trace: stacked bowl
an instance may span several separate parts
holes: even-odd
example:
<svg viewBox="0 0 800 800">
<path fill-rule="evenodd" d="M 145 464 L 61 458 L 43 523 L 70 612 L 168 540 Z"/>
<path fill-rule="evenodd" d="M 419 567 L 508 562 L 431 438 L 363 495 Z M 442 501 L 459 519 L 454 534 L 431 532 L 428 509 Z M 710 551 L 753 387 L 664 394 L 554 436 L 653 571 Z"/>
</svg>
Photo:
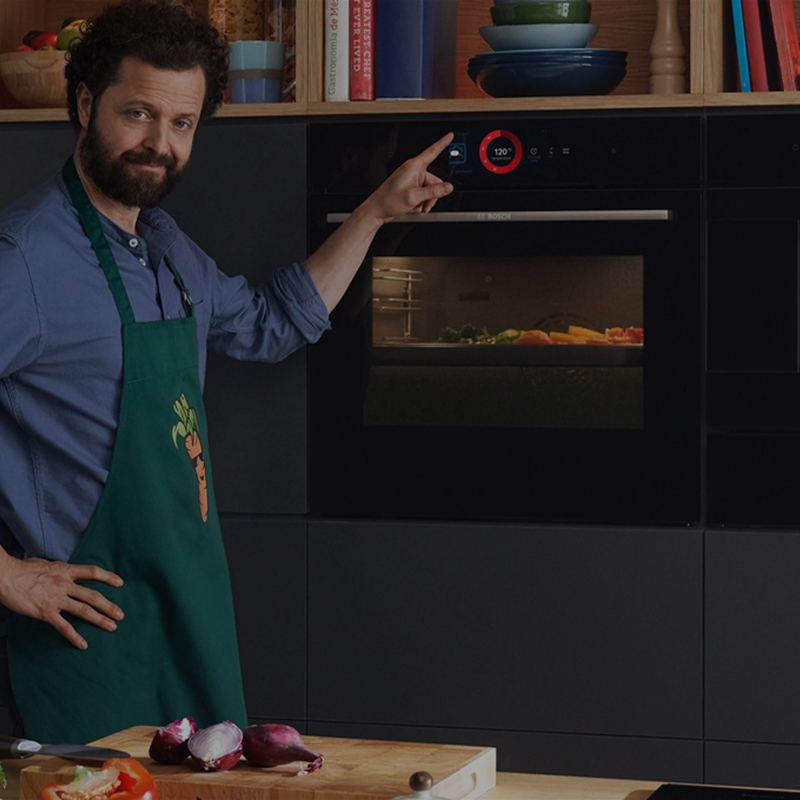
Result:
<svg viewBox="0 0 800 800">
<path fill-rule="evenodd" d="M 590 23 L 592 3 L 587 0 L 494 0 L 494 7 L 490 8 L 493 25 L 479 28 L 481 35 L 493 52 L 475 55 L 468 63 L 468 75 L 484 93 L 494 97 L 577 95 L 607 94 L 619 85 L 626 73 L 627 52 L 587 47 L 598 31 L 598 25 Z"/>
</svg>

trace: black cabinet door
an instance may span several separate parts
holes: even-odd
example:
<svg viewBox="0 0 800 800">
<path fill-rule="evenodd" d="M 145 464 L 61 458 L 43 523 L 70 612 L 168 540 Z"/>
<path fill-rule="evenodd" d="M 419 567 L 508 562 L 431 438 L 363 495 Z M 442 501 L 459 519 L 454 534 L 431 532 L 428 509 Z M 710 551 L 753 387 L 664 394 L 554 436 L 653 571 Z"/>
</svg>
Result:
<svg viewBox="0 0 800 800">
<path fill-rule="evenodd" d="M 66 160 L 73 152 L 77 137 L 68 123 L 3 123 L 0 128 L 0 211 L 60 170 Z"/>
<path fill-rule="evenodd" d="M 402 523 L 334 522 L 309 523 L 309 723 L 339 721 L 352 723 L 702 739 L 702 534 L 690 529 L 630 529 Z"/>
<path fill-rule="evenodd" d="M 306 525 L 303 521 L 229 518 L 222 517 L 222 526 L 231 577 L 242 671 L 248 715 L 252 722 L 280 722 L 292 724 L 302 730 L 302 722 L 305 718 L 306 670 Z"/>
<path fill-rule="evenodd" d="M 269 120 L 234 121 L 223 119 L 212 121 L 198 130 L 191 163 L 181 184 L 163 206 L 228 275 L 244 275 L 252 285 L 265 280 L 273 269 L 306 258 L 305 125 Z M 306 394 L 305 349 L 276 364 L 243 363 L 210 354 L 205 391 L 211 455 L 218 508 L 223 512 L 302 513 L 306 511 Z"/>
<path fill-rule="evenodd" d="M 800 744 L 800 532 L 724 531 L 708 531 L 706 541 L 706 739 L 745 743 Z"/>
</svg>

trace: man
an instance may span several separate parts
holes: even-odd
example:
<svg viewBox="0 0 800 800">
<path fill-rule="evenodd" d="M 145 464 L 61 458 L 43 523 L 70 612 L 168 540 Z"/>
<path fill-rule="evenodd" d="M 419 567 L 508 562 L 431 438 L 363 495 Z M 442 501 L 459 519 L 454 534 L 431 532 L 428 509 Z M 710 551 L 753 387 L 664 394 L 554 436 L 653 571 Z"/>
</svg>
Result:
<svg viewBox="0 0 800 800">
<path fill-rule="evenodd" d="M 227 76 L 227 48 L 217 31 L 170 0 L 125 0 L 99 14 L 69 58 L 67 69 L 69 113 L 78 134 L 75 152 L 59 175 L 0 215 L 0 519 L 0 602 L 13 613 L 7 629 L 12 689 L 27 735 L 43 741 L 88 741 L 133 724 L 165 723 L 181 716 L 194 716 L 202 726 L 228 718 L 246 725 L 227 572 L 203 447 L 206 437 L 201 388 L 207 347 L 240 358 L 274 361 L 320 336 L 380 226 L 400 213 L 427 211 L 453 188 L 426 170 L 450 141 L 448 135 L 394 172 L 304 264 L 279 270 L 268 284 L 255 288 L 223 274 L 156 204 L 174 186 L 187 164 L 198 124 L 220 106 Z"/>
</svg>

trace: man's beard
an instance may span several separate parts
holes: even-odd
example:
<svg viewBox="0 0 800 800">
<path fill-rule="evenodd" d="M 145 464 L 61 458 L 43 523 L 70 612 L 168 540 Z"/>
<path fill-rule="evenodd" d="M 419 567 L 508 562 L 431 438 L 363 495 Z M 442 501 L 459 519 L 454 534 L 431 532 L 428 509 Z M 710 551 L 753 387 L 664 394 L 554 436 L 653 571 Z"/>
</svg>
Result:
<svg viewBox="0 0 800 800">
<path fill-rule="evenodd" d="M 94 114 L 92 113 L 86 134 L 79 146 L 81 165 L 85 173 L 106 196 L 128 207 L 138 208 L 155 206 L 172 191 L 184 172 L 186 164 L 179 166 L 175 157 L 147 152 L 125 151 L 116 158 L 98 128 Z M 151 174 L 129 168 L 128 164 L 144 164 L 164 166 L 163 174 Z"/>
</svg>

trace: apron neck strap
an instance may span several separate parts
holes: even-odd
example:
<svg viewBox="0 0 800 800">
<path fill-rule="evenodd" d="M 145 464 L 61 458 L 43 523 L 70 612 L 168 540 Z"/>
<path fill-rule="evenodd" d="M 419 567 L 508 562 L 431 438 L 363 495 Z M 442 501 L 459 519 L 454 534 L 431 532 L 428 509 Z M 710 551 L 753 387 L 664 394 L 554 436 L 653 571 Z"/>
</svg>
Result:
<svg viewBox="0 0 800 800">
<path fill-rule="evenodd" d="M 187 317 L 193 317 L 193 301 L 189 292 L 184 283 L 180 274 L 169 258 L 165 256 L 166 263 L 173 276 L 174 280 L 180 291 L 181 295 L 182 304 Z"/>
<path fill-rule="evenodd" d="M 96 210 L 91 203 L 80 179 L 72 157 L 69 157 L 64 165 L 62 175 L 71 199 L 78 213 L 83 228 L 90 241 L 102 267 L 115 302 L 123 325 L 135 323 L 135 319 L 129 299 L 120 275 L 119 270 L 101 226 Z"/>
</svg>

